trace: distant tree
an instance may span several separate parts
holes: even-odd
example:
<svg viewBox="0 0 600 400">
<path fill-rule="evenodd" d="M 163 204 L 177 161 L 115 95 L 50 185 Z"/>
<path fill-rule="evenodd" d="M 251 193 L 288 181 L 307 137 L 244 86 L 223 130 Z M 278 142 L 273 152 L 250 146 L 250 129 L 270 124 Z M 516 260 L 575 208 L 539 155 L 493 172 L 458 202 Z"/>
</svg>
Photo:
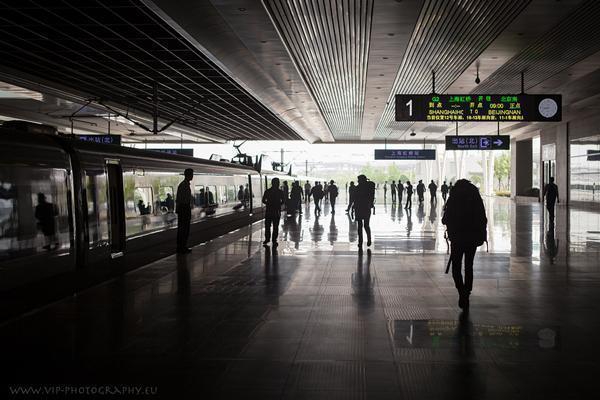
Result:
<svg viewBox="0 0 600 400">
<path fill-rule="evenodd" d="M 508 153 L 503 153 L 503 154 L 495 158 L 494 163 L 494 175 L 498 182 L 498 188 L 502 190 L 502 183 L 504 179 L 509 177 L 510 171 L 510 157 Z"/>
<path fill-rule="evenodd" d="M 483 179 L 481 175 L 478 175 L 474 174 L 470 176 L 470 180 L 475 186 L 480 187 L 482 187 L 481 186 Z"/>
</svg>

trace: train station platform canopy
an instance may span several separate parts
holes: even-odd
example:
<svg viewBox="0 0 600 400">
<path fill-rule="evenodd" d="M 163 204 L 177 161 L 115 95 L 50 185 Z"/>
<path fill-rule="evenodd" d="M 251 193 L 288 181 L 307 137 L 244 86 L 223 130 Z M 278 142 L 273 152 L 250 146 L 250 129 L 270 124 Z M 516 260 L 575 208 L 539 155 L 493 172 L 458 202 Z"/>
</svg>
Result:
<svg viewBox="0 0 600 400">
<path fill-rule="evenodd" d="M 303 139 L 310 142 L 409 141 L 434 143 L 458 128 L 453 122 L 397 122 L 394 117 L 394 95 L 401 93 L 432 93 L 432 72 L 436 72 L 435 89 L 438 93 L 476 94 L 491 93 L 562 93 L 563 122 L 596 113 L 599 91 L 600 33 L 600 3 L 588 0 L 514 0 L 499 2 L 427 0 L 291 0 L 263 0 L 139 1 L 98 0 L 89 2 L 40 3 L 29 1 L 0 4 L 0 115 L 4 118 L 20 118 L 104 134 L 111 118 L 113 132 L 126 136 L 128 141 L 223 142 L 229 140 L 284 140 Z M 518 137 L 543 128 L 545 123 L 506 122 L 458 123 L 461 134 L 503 133 Z M 41 94 L 23 98 L 23 90 Z"/>
</svg>

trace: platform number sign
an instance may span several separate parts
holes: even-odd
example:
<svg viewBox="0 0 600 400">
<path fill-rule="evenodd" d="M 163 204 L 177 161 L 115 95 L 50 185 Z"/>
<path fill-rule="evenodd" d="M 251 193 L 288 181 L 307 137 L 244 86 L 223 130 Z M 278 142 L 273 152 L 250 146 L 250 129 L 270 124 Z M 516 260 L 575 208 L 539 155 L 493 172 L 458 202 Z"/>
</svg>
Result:
<svg viewBox="0 0 600 400">
<path fill-rule="evenodd" d="M 512 121 L 519 122 L 539 122 L 560 121 L 562 116 L 561 95 L 529 95 L 525 94 L 511 95 L 497 95 L 469 94 L 465 95 L 415 94 L 404 95 L 398 94 L 395 100 L 396 112 L 395 121 L 452 122 L 466 121 L 471 122 L 508 122 Z"/>
</svg>

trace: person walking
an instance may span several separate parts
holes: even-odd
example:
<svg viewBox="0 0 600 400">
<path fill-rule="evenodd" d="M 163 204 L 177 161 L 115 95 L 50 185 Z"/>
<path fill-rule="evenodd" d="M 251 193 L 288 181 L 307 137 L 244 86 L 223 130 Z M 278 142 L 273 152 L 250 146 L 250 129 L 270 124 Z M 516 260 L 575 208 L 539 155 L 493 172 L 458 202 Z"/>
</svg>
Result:
<svg viewBox="0 0 600 400">
<path fill-rule="evenodd" d="M 323 187 L 321 186 L 320 182 L 317 181 L 314 187 L 312 187 L 310 194 L 313 198 L 314 199 L 315 207 L 314 211 L 316 215 L 321 213 L 321 201 L 324 195 Z"/>
<path fill-rule="evenodd" d="M 266 246 L 272 238 L 273 248 L 277 247 L 277 239 L 281 214 L 281 207 L 284 202 L 284 195 L 280 188 L 280 183 L 279 178 L 273 178 L 271 182 L 271 187 L 264 192 L 262 202 L 266 206 L 265 215 L 265 239 L 262 244 Z M 271 226 L 272 228 L 272 234 L 271 231 Z"/>
<path fill-rule="evenodd" d="M 449 190 L 448 184 L 447 186 L 446 181 L 443 181 L 443 183 L 441 186 L 441 192 L 444 203 L 445 203 L 447 199 L 447 195 Z"/>
<path fill-rule="evenodd" d="M 396 196 L 397 188 L 395 181 L 392 181 L 391 186 L 390 184 L 391 193 L 392 203 L 394 203 L 396 202 L 397 194 Z"/>
<path fill-rule="evenodd" d="M 359 253 L 362 253 L 363 237 L 363 227 L 367 236 L 367 246 L 371 246 L 371 232 L 370 225 L 371 209 L 373 206 L 375 194 L 375 184 L 367 179 L 366 175 L 361 175 L 357 176 L 358 182 L 355 195 L 355 213 L 358 224 L 358 247 Z"/>
<path fill-rule="evenodd" d="M 486 241 L 487 235 L 486 229 L 487 221 L 484 205 L 478 189 L 472 183 L 465 179 L 459 179 L 454 186 L 445 207 L 442 223 L 447 226 L 448 237 L 451 244 L 450 261 L 452 265 L 452 276 L 459 295 L 458 305 L 462 309 L 469 310 L 469 298 L 473 284 L 473 262 L 477 247 L 481 245 Z M 462 263 L 463 255 L 465 272 L 464 281 L 462 274 Z"/>
<path fill-rule="evenodd" d="M 304 186 L 305 201 L 308 203 L 310 203 L 311 186 L 308 180 L 307 180 Z"/>
<path fill-rule="evenodd" d="M 406 184 L 406 191 L 407 197 L 405 209 L 409 209 L 412 207 L 412 203 L 413 187 L 410 181 L 407 181 Z"/>
<path fill-rule="evenodd" d="M 351 181 L 348 190 L 348 196 L 349 200 L 348 202 L 348 206 L 345 213 L 349 213 L 352 218 L 354 217 L 354 211 L 355 195 L 356 187 L 354 181 Z"/>
<path fill-rule="evenodd" d="M 419 180 L 416 189 L 419 203 L 422 203 L 424 200 L 424 196 L 425 186 L 422 181 L 423 180 Z"/>
<path fill-rule="evenodd" d="M 401 207 L 402 203 L 403 194 L 404 190 L 404 185 L 401 180 L 399 180 L 397 185 L 398 201 L 398 206 Z"/>
<path fill-rule="evenodd" d="M 555 205 L 557 202 L 560 203 L 559 198 L 558 186 L 554 182 L 554 177 L 549 177 L 549 183 L 545 187 L 543 192 L 544 198 L 545 196 L 546 207 L 549 213 L 550 223 L 553 224 L 555 216 Z"/>
<path fill-rule="evenodd" d="M 429 183 L 428 188 L 430 192 L 430 203 L 435 204 L 433 203 L 437 204 L 437 186 L 433 180 L 431 180 L 430 185 Z"/>
<path fill-rule="evenodd" d="M 331 205 L 332 214 L 335 214 L 335 208 L 336 200 L 339 194 L 339 192 L 338 188 L 335 184 L 334 180 L 331 180 L 328 189 L 330 205 Z"/>
<path fill-rule="evenodd" d="M 191 249 L 187 247 L 187 243 L 189 235 L 191 220 L 192 194 L 190 184 L 194 175 L 193 169 L 189 168 L 184 170 L 184 179 L 178 186 L 176 196 L 176 211 L 178 219 L 177 240 L 177 253 L 182 254 L 191 252 Z"/>
</svg>

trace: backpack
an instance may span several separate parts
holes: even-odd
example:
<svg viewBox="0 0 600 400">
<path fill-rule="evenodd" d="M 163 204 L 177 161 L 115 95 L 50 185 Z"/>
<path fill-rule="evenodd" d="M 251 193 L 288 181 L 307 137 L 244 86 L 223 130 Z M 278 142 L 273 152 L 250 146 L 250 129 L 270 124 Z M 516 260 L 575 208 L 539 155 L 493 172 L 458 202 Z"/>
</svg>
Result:
<svg viewBox="0 0 600 400">
<path fill-rule="evenodd" d="M 447 202 L 442 220 L 443 224 L 447 225 L 448 233 L 451 241 L 475 243 L 478 247 L 487 241 L 487 220 L 482 199 L 477 188 L 467 180 L 459 180 L 453 187 L 450 197 Z"/>
</svg>

